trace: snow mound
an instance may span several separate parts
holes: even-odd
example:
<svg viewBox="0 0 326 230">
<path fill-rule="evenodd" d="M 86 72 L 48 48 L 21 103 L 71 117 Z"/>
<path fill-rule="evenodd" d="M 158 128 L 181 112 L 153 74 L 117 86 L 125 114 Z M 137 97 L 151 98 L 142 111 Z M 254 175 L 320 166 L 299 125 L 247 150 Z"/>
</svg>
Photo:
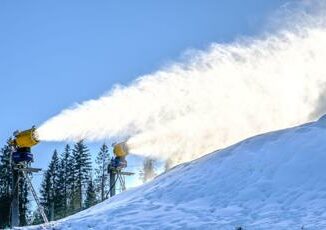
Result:
<svg viewBox="0 0 326 230">
<path fill-rule="evenodd" d="M 147 184 L 120 194 L 109 200 L 77 214 L 54 223 L 56 229 L 234 229 L 240 226 L 245 229 L 302 229 L 326 229 L 326 116 L 318 121 L 297 127 L 256 136 L 222 150 L 217 151 L 194 161 L 178 166 Z"/>
</svg>

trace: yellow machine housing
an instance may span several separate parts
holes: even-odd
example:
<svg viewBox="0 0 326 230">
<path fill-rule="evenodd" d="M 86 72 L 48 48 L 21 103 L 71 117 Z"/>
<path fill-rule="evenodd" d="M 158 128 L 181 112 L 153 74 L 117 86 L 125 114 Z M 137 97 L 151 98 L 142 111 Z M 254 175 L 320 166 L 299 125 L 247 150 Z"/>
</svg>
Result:
<svg viewBox="0 0 326 230">
<path fill-rule="evenodd" d="M 115 144 L 113 147 L 113 152 L 116 157 L 126 157 L 124 156 L 128 155 L 128 147 L 126 143 L 124 142 L 120 142 L 122 143 Z"/>
<path fill-rule="evenodd" d="M 33 128 L 27 130 L 21 131 L 16 131 L 14 134 L 14 140 L 12 141 L 14 145 L 20 148 L 31 147 L 39 143 L 39 141 L 37 138 L 36 131 L 35 127 L 31 127 Z"/>
</svg>

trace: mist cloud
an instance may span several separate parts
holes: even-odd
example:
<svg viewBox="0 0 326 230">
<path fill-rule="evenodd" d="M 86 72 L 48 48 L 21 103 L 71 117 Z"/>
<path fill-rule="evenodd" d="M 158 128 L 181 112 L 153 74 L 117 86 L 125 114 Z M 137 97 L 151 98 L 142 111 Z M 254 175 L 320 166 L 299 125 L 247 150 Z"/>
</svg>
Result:
<svg viewBox="0 0 326 230">
<path fill-rule="evenodd" d="M 38 130 L 40 139 L 46 141 L 57 141 L 86 139 L 92 141 L 107 139 L 126 141 L 132 153 L 147 156 L 162 158 L 174 158 L 179 162 L 187 161 L 217 149 L 227 146 L 247 137 L 260 133 L 296 125 L 316 118 L 325 112 L 325 103 L 326 67 L 326 28 L 319 14 L 313 21 L 310 16 L 308 22 L 296 24 L 292 29 L 281 30 L 273 35 L 266 35 L 262 38 L 249 38 L 229 44 L 213 44 L 205 51 L 198 51 L 183 63 L 175 63 L 169 67 L 148 75 L 141 76 L 129 86 L 117 86 L 98 99 L 87 101 L 65 110 L 47 121 Z"/>
</svg>

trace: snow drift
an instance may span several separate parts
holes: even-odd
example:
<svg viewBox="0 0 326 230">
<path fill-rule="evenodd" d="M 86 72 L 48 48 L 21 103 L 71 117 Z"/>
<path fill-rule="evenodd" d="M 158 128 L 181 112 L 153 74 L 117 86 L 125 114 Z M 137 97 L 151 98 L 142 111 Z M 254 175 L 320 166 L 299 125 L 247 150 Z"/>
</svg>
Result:
<svg viewBox="0 0 326 230">
<path fill-rule="evenodd" d="M 227 148 L 212 153 L 194 161 L 180 165 L 160 176 L 151 182 L 118 195 L 111 199 L 82 212 L 54 223 L 57 229 L 233 229 L 240 226 L 246 229 L 302 229 L 326 229 L 326 117 L 316 122 L 306 124 L 301 126 L 253 137 Z"/>
<path fill-rule="evenodd" d="M 119 141 L 124 141 L 129 138 L 128 145 L 132 153 L 162 158 L 175 157 L 177 162 L 188 161 L 219 148 L 225 147 L 250 136 L 295 125 L 306 122 L 325 112 L 325 106 L 321 106 L 325 100 L 326 70 L 325 66 L 326 54 L 326 37 L 325 16 L 316 14 L 308 15 L 303 14 L 292 20 L 291 26 L 279 28 L 277 32 L 254 38 L 241 38 L 230 44 L 213 44 L 205 51 L 192 52 L 184 62 L 175 64 L 139 78 L 129 86 L 117 86 L 98 99 L 87 101 L 65 110 L 47 121 L 38 130 L 40 139 L 46 141 L 74 140 L 79 139 L 98 140 L 110 138 Z"/>
</svg>

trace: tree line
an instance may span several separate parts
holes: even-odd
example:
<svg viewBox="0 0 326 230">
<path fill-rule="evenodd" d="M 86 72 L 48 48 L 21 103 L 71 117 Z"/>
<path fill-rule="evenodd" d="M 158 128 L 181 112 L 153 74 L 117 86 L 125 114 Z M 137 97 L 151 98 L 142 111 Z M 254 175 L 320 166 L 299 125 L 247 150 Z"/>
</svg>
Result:
<svg viewBox="0 0 326 230">
<path fill-rule="evenodd" d="M 61 154 L 56 150 L 54 150 L 48 166 L 44 173 L 40 191 L 40 201 L 49 220 L 57 220 L 88 208 L 96 204 L 105 200 L 109 191 L 109 177 L 107 171 L 108 166 L 112 156 L 107 145 L 103 144 L 96 155 L 95 164 L 92 163 L 92 159 L 90 151 L 84 141 L 80 141 L 72 145 L 67 144 Z M 12 183 L 12 177 L 11 148 L 7 143 L 0 151 L 0 228 L 4 228 L 10 226 L 10 208 L 14 186 Z M 21 180 L 19 184 L 19 202 L 20 222 L 21 226 L 43 223 L 43 221 L 38 210 L 31 211 L 31 199 L 30 194 L 25 180 Z M 144 158 L 143 165 L 139 173 L 140 178 L 144 183 L 156 176 L 155 167 L 155 160 L 148 158 Z"/>
</svg>

